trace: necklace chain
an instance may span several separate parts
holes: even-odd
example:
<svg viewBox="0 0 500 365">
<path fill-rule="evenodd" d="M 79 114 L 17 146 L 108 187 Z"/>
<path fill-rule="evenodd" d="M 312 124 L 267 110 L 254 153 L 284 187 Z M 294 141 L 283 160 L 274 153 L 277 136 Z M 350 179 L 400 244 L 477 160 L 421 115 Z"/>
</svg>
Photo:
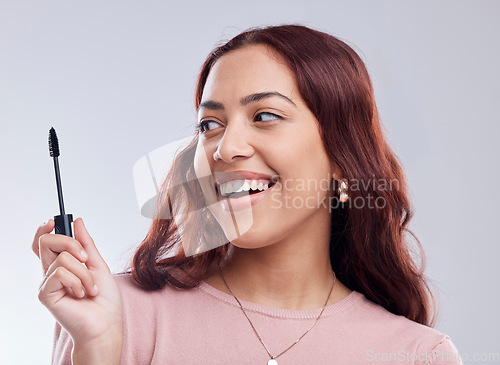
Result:
<svg viewBox="0 0 500 365">
<path fill-rule="evenodd" d="M 271 354 L 261 338 L 258 333 L 250 319 L 243 308 L 242 304 L 238 299 L 233 293 L 229 287 L 222 274 L 221 268 L 219 266 L 219 273 L 223 281 L 226 286 L 238 303 L 241 309 L 245 315 L 255 333 L 262 344 L 266 350 L 271 359 L 275 359 L 282 355 L 290 349 L 302 339 L 314 326 L 318 321 L 322 314 L 330 298 L 334 286 L 336 281 L 336 277 L 335 272 L 332 271 L 334 276 L 334 280 L 327 299 L 319 315 L 316 319 L 314 323 L 309 327 L 305 333 L 301 336 L 291 345 L 286 349 L 279 354 L 275 356 L 271 355 Z"/>
</svg>

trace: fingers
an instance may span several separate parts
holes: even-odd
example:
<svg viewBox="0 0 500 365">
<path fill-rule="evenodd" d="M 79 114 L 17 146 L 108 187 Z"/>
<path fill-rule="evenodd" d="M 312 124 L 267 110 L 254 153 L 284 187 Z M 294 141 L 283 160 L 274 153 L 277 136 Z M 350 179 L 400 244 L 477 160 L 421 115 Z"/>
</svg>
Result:
<svg viewBox="0 0 500 365">
<path fill-rule="evenodd" d="M 79 279 L 73 274 L 63 267 L 59 267 L 54 273 L 46 278 L 40 287 L 38 297 L 41 302 L 45 304 L 49 296 L 67 288 L 71 289 L 71 292 L 77 297 L 82 298 L 84 295 L 83 288 Z"/>
<path fill-rule="evenodd" d="M 56 259 L 60 253 L 66 251 L 84 263 L 88 258 L 88 255 L 81 244 L 76 239 L 64 235 L 44 233 L 39 238 L 39 254 L 42 264 L 43 272 L 46 273 L 48 269 Z"/>
<path fill-rule="evenodd" d="M 93 240 L 87 230 L 83 222 L 82 218 L 77 218 L 74 222 L 74 227 L 75 239 L 80 242 L 84 249 L 88 255 L 88 259 L 86 262 L 87 267 L 90 269 L 105 270 L 110 271 L 107 265 L 97 249 L 95 245 Z"/>
<path fill-rule="evenodd" d="M 55 225 L 55 221 L 53 219 L 49 219 L 49 220 L 40 226 L 37 230 L 34 237 L 32 244 L 32 249 L 35 254 L 39 257 L 40 257 L 39 252 L 39 239 L 41 235 L 52 232 L 52 229 L 53 231 Z"/>
<path fill-rule="evenodd" d="M 67 269 L 65 267 L 59 266 L 44 280 L 40 287 L 38 298 L 43 304 L 49 303 L 50 297 L 57 297 L 56 301 L 65 296 L 67 292 L 71 292 L 75 297 L 82 298 L 85 296 L 84 288 L 81 281 L 77 276 Z"/>
<path fill-rule="evenodd" d="M 79 295 L 83 288 L 90 295 L 97 295 L 98 291 L 93 274 L 76 258 L 70 253 L 66 251 L 60 253 L 56 259 L 48 269 L 44 281 L 41 285 L 42 286 L 55 274 L 55 288 L 61 288 L 58 282 L 62 285 L 70 288 L 77 297 L 82 297 Z M 66 283 L 71 283 L 70 286 L 64 284 L 63 279 L 64 279 Z"/>
</svg>

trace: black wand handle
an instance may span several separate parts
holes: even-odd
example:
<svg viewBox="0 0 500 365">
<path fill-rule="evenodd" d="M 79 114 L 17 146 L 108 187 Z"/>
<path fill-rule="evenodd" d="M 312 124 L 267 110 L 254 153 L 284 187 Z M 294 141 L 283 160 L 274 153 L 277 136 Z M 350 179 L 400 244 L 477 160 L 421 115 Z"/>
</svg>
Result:
<svg viewBox="0 0 500 365">
<path fill-rule="evenodd" d="M 73 222 L 73 218 L 72 214 L 63 214 L 65 215 L 60 215 L 54 216 L 55 224 L 55 233 L 58 234 L 67 235 L 65 236 L 73 237 L 71 223 Z"/>
</svg>

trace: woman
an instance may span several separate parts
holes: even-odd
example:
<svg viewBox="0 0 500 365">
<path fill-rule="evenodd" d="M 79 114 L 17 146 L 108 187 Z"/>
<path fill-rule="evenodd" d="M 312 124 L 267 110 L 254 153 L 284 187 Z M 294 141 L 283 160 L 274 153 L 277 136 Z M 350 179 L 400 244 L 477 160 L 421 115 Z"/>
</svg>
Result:
<svg viewBox="0 0 500 365">
<path fill-rule="evenodd" d="M 412 216 L 403 170 L 384 139 L 369 75 L 361 59 L 348 45 L 333 36 L 299 25 L 287 25 L 248 30 L 213 50 L 202 67 L 196 89 L 197 130 L 191 143 L 178 154 L 162 187 L 153 224 L 130 264 L 131 271 L 112 275 L 99 254 L 81 219 L 74 222 L 75 239 L 50 233 L 55 225 L 52 220 L 38 229 L 32 248 L 40 257 L 46 274 L 38 297 L 57 319 L 53 363 L 105 364 L 224 364 L 229 363 L 252 364 L 357 364 L 379 361 L 399 363 L 459 364 L 458 353 L 449 337 L 431 328 L 434 322 L 432 308 L 434 301 L 421 269 L 414 263 L 407 239 L 407 226 Z"/>
</svg>

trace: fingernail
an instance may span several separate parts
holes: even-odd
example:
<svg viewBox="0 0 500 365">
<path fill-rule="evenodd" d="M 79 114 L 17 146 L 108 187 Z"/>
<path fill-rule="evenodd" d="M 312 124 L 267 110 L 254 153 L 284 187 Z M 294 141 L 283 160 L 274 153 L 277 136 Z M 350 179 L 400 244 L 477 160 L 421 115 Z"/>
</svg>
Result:
<svg viewBox="0 0 500 365">
<path fill-rule="evenodd" d="M 95 293 L 97 294 L 99 290 L 96 284 L 95 284 L 93 288 Z"/>
<path fill-rule="evenodd" d="M 80 254 L 82 259 L 85 260 L 88 258 L 88 254 L 83 250 L 81 250 Z"/>
</svg>

